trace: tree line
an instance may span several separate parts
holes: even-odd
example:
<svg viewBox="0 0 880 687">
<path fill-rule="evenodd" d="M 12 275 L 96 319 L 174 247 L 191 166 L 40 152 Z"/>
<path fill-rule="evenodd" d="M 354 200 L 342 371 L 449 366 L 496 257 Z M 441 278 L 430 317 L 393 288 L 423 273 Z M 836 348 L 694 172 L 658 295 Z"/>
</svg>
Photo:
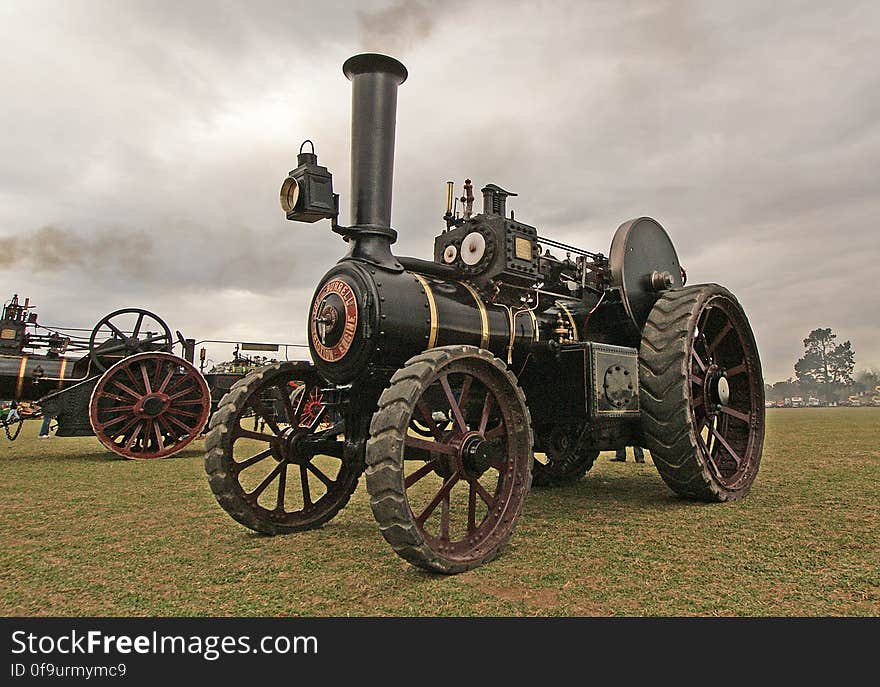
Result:
<svg viewBox="0 0 880 687">
<path fill-rule="evenodd" d="M 850 396 L 866 394 L 871 397 L 880 385 L 880 370 L 865 369 L 855 373 L 855 353 L 849 340 L 838 342 L 837 336 L 831 328 L 814 329 L 803 341 L 804 352 L 794 365 L 795 377 L 766 386 L 766 396 L 768 400 L 777 401 L 799 396 L 805 399 L 816 398 L 826 403 L 846 401 Z"/>
</svg>

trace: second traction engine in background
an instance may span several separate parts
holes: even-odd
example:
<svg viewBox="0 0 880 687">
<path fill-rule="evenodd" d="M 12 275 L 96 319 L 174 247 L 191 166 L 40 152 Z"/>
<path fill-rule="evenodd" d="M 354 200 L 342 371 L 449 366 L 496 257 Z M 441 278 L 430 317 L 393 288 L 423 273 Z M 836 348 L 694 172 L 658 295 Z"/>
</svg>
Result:
<svg viewBox="0 0 880 687">
<path fill-rule="evenodd" d="M 649 448 L 662 479 L 680 496 L 723 502 L 746 495 L 759 467 L 764 431 L 763 381 L 757 347 L 745 313 L 733 295 L 718 284 L 686 286 L 676 251 L 663 226 L 647 216 L 627 221 L 616 230 L 607 256 L 545 238 L 506 208 L 511 193 L 492 183 L 482 187 L 482 213 L 473 214 L 473 184 L 466 180 L 459 213 L 449 182 L 444 230 L 435 238 L 433 261 L 394 255 L 390 248 L 398 236 L 390 221 L 397 93 L 408 73 L 400 62 L 384 55 L 366 54 L 350 58 L 342 69 L 353 85 L 350 227 L 338 224 L 339 202 L 329 170 L 319 165 L 313 146 L 303 152 L 281 188 L 281 202 L 288 220 L 307 222 L 327 219 L 348 244 L 348 252 L 319 282 L 307 316 L 311 361 L 268 366 L 244 378 L 222 402 L 208 438 L 206 468 L 217 500 L 239 523 L 271 535 L 318 527 L 345 506 L 364 469 L 372 510 L 384 537 L 399 555 L 417 566 L 449 574 L 470 569 L 497 556 L 510 536 L 530 485 L 562 485 L 581 479 L 601 451 L 637 444 Z M 250 431 L 242 423 L 250 411 L 272 419 L 264 432 Z M 304 415 L 305 398 L 320 396 L 321 411 Z"/>
</svg>

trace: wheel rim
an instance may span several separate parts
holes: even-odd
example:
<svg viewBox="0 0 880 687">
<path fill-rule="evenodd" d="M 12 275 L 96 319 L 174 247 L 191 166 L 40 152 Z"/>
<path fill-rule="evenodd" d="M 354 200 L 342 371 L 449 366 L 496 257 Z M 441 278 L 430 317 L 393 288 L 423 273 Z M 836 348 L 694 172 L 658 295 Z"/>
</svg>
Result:
<svg viewBox="0 0 880 687">
<path fill-rule="evenodd" d="M 306 527 L 336 506 L 341 495 L 347 496 L 351 490 L 351 464 L 345 458 L 344 423 L 325 403 L 318 378 L 282 374 L 269 378 L 242 400 L 229 422 L 230 434 L 224 457 L 227 474 L 233 478 L 237 495 L 257 519 L 290 528 Z"/>
<path fill-rule="evenodd" d="M 152 459 L 166 457 L 180 450 L 194 440 L 205 426 L 210 408 L 210 394 L 204 379 L 195 368 L 178 357 L 165 353 L 144 353 L 127 358 L 111 367 L 99 380 L 93 392 L 90 404 L 90 421 L 96 436 L 103 445 L 118 455 L 134 459 Z"/>
<path fill-rule="evenodd" d="M 404 438 L 404 491 L 413 521 L 429 547 L 448 559 L 467 562 L 479 558 L 505 541 L 525 492 L 519 488 L 528 478 L 530 451 L 528 432 L 514 415 L 516 396 L 511 386 L 482 366 L 464 361 L 454 361 L 426 386 L 415 405 L 413 415 L 417 423 L 429 430 L 430 439 L 410 430 Z M 452 419 L 447 426 L 435 419 L 441 415 Z"/>
<path fill-rule="evenodd" d="M 743 483 L 748 483 L 760 460 L 763 408 L 761 393 L 760 363 L 756 345 L 740 309 L 727 298 L 718 296 L 707 301 L 698 314 L 692 336 L 689 366 L 690 408 L 700 454 L 718 482 L 727 489 L 735 489 Z"/>
</svg>

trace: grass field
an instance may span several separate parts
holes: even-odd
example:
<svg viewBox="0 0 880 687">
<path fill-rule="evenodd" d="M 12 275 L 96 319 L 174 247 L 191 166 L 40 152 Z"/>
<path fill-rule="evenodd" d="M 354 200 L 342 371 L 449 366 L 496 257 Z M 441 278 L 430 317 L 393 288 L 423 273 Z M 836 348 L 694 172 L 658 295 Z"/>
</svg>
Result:
<svg viewBox="0 0 880 687">
<path fill-rule="evenodd" d="M 708 505 L 681 501 L 670 493 L 651 464 L 610 463 L 605 453 L 584 480 L 570 488 L 532 491 L 506 554 L 476 571 L 446 578 L 419 572 L 397 557 L 378 534 L 363 485 L 340 516 L 317 531 L 273 538 L 256 535 L 232 521 L 214 500 L 203 472 L 200 443 L 179 457 L 163 461 L 138 462 L 113 459 L 93 438 L 36 440 L 38 421 L 29 421 L 17 442 L 0 441 L 0 524 L 0 615 L 879 615 L 880 608 L 880 408 L 770 410 L 763 464 L 749 498 L 730 505 Z"/>
</svg>

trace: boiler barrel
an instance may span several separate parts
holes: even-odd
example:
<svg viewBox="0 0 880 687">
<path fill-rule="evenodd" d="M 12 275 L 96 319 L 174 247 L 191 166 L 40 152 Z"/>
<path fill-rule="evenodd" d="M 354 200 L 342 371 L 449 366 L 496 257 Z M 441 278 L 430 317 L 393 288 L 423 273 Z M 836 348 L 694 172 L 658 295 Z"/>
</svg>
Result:
<svg viewBox="0 0 880 687">
<path fill-rule="evenodd" d="M 442 279 L 413 272 L 389 273 L 352 261 L 342 261 L 327 274 L 313 300 L 309 317 L 309 340 L 313 359 L 319 371 L 329 380 L 338 383 L 350 383 L 369 366 L 395 370 L 410 358 L 426 350 L 447 345 L 470 345 L 486 349 L 503 360 L 513 362 L 530 345 L 541 338 L 538 318 L 528 311 L 519 312 L 509 307 L 488 303 L 474 287 L 462 281 Z"/>
<path fill-rule="evenodd" d="M 11 399 L 33 401 L 54 390 L 62 388 L 71 382 L 75 361 L 67 358 L 53 358 L 37 355 L 0 356 L 0 398 L 7 400 Z"/>
<path fill-rule="evenodd" d="M 413 293 L 405 302 L 416 301 L 416 308 L 408 307 L 406 303 L 391 297 L 392 290 L 398 291 L 397 279 L 391 279 L 388 287 L 379 287 L 380 293 L 388 292 L 389 296 L 382 302 L 383 312 L 391 323 L 380 330 L 380 340 L 384 339 L 388 356 L 383 358 L 383 362 L 392 366 L 401 365 L 409 357 L 426 349 L 458 344 L 470 345 L 490 350 L 493 354 L 505 361 L 511 360 L 514 354 L 518 354 L 522 344 L 534 342 L 538 337 L 538 321 L 528 312 L 517 312 L 512 308 L 488 303 L 474 287 L 462 281 L 447 280 L 406 271 L 400 279 Z M 402 328 L 412 331 L 411 336 L 402 341 L 397 334 Z"/>
</svg>

